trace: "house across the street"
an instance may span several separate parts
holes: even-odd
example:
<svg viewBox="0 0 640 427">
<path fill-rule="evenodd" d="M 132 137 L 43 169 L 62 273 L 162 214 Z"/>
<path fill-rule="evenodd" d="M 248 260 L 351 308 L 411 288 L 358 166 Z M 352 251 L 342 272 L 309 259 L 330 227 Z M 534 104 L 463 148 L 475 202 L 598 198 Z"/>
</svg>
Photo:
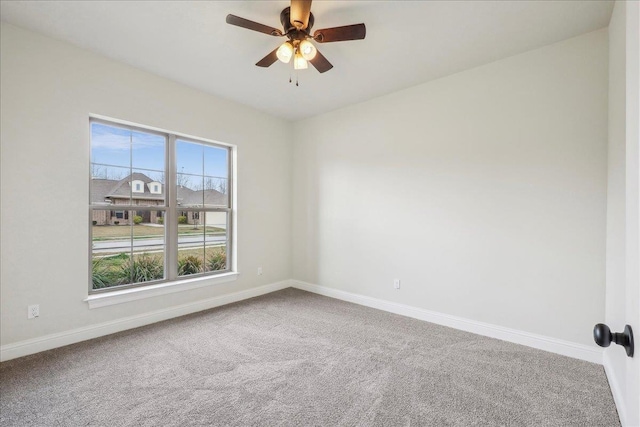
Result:
<svg viewBox="0 0 640 427">
<path fill-rule="evenodd" d="M 108 206 L 113 206 L 113 210 L 93 210 L 92 220 L 97 225 L 127 225 L 133 220 L 132 216 L 138 215 L 143 218 L 142 223 L 163 224 L 163 211 L 149 210 L 148 209 L 136 211 L 131 215 L 130 211 L 123 208 L 118 210 L 118 206 L 133 204 L 143 207 L 164 206 L 165 202 L 164 186 L 161 182 L 153 180 L 144 174 L 136 172 L 120 180 L 97 178 L 92 178 L 91 183 L 92 204 L 96 205 L 101 204 Z M 177 186 L 177 200 L 178 206 L 189 208 L 226 206 L 228 195 L 214 189 L 194 190 L 185 186 Z M 200 224 L 222 226 L 226 223 L 226 212 L 213 212 L 181 211 L 179 216 L 186 216 L 188 224 Z"/>
</svg>

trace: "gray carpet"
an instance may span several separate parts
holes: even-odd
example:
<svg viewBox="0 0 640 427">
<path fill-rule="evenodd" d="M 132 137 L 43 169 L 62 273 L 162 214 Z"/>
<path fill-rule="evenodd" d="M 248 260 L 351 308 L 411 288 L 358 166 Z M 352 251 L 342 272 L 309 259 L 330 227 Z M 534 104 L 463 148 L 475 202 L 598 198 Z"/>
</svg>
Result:
<svg viewBox="0 0 640 427">
<path fill-rule="evenodd" d="M 269 295 L 0 364 L 0 425 L 5 426 L 170 426 L 201 425 L 242 426 L 467 426 L 476 425 L 549 426 L 618 426 L 619 422 L 603 369 L 597 365 L 392 314 L 288 288 Z"/>
</svg>

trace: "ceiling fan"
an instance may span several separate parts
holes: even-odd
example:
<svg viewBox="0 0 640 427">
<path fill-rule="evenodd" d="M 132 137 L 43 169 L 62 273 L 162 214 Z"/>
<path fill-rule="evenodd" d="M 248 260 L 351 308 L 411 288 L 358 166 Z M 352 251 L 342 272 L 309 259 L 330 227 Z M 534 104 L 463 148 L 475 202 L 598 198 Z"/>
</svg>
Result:
<svg viewBox="0 0 640 427">
<path fill-rule="evenodd" d="M 284 31 L 230 14 L 226 18 L 226 23 L 277 37 L 287 36 L 288 40 L 255 64 L 261 67 L 269 67 L 279 59 L 283 62 L 288 63 L 293 59 L 294 69 L 307 69 L 309 61 L 321 74 L 334 67 L 316 48 L 311 41 L 323 43 L 364 39 L 366 34 L 366 28 L 364 23 L 316 30 L 311 36 L 311 29 L 314 23 L 314 15 L 310 12 L 312 0 L 291 0 L 291 6 L 284 9 L 279 16 Z"/>
</svg>

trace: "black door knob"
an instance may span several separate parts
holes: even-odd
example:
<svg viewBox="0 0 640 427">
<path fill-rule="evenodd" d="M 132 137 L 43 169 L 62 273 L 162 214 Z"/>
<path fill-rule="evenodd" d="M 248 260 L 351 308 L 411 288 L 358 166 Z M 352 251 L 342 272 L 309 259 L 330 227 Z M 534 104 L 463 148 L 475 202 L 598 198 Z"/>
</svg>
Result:
<svg viewBox="0 0 640 427">
<path fill-rule="evenodd" d="M 595 342 L 602 347 L 607 347 L 613 342 L 624 347 L 628 356 L 633 358 L 634 350 L 633 332 L 629 324 L 625 326 L 624 332 L 618 333 L 612 333 L 609 327 L 604 324 L 600 323 L 595 326 L 593 332 Z"/>
</svg>

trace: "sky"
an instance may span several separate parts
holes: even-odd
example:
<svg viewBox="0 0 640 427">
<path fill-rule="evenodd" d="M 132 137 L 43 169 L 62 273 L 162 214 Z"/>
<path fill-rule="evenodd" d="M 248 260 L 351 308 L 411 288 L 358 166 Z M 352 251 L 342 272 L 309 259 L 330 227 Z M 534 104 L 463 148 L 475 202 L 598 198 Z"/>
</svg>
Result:
<svg viewBox="0 0 640 427">
<path fill-rule="evenodd" d="M 163 177 L 165 161 L 165 136 L 112 126 L 101 123 L 93 122 L 91 126 L 91 164 L 100 164 L 93 167 L 92 174 L 97 175 L 106 175 L 110 178 L 122 178 L 127 176 L 132 172 L 141 172 L 153 179 L 158 180 Z M 227 158 L 228 150 L 210 145 L 190 142 L 178 139 L 176 143 L 177 161 L 177 172 L 202 176 L 219 177 L 226 177 L 228 165 Z"/>
</svg>

